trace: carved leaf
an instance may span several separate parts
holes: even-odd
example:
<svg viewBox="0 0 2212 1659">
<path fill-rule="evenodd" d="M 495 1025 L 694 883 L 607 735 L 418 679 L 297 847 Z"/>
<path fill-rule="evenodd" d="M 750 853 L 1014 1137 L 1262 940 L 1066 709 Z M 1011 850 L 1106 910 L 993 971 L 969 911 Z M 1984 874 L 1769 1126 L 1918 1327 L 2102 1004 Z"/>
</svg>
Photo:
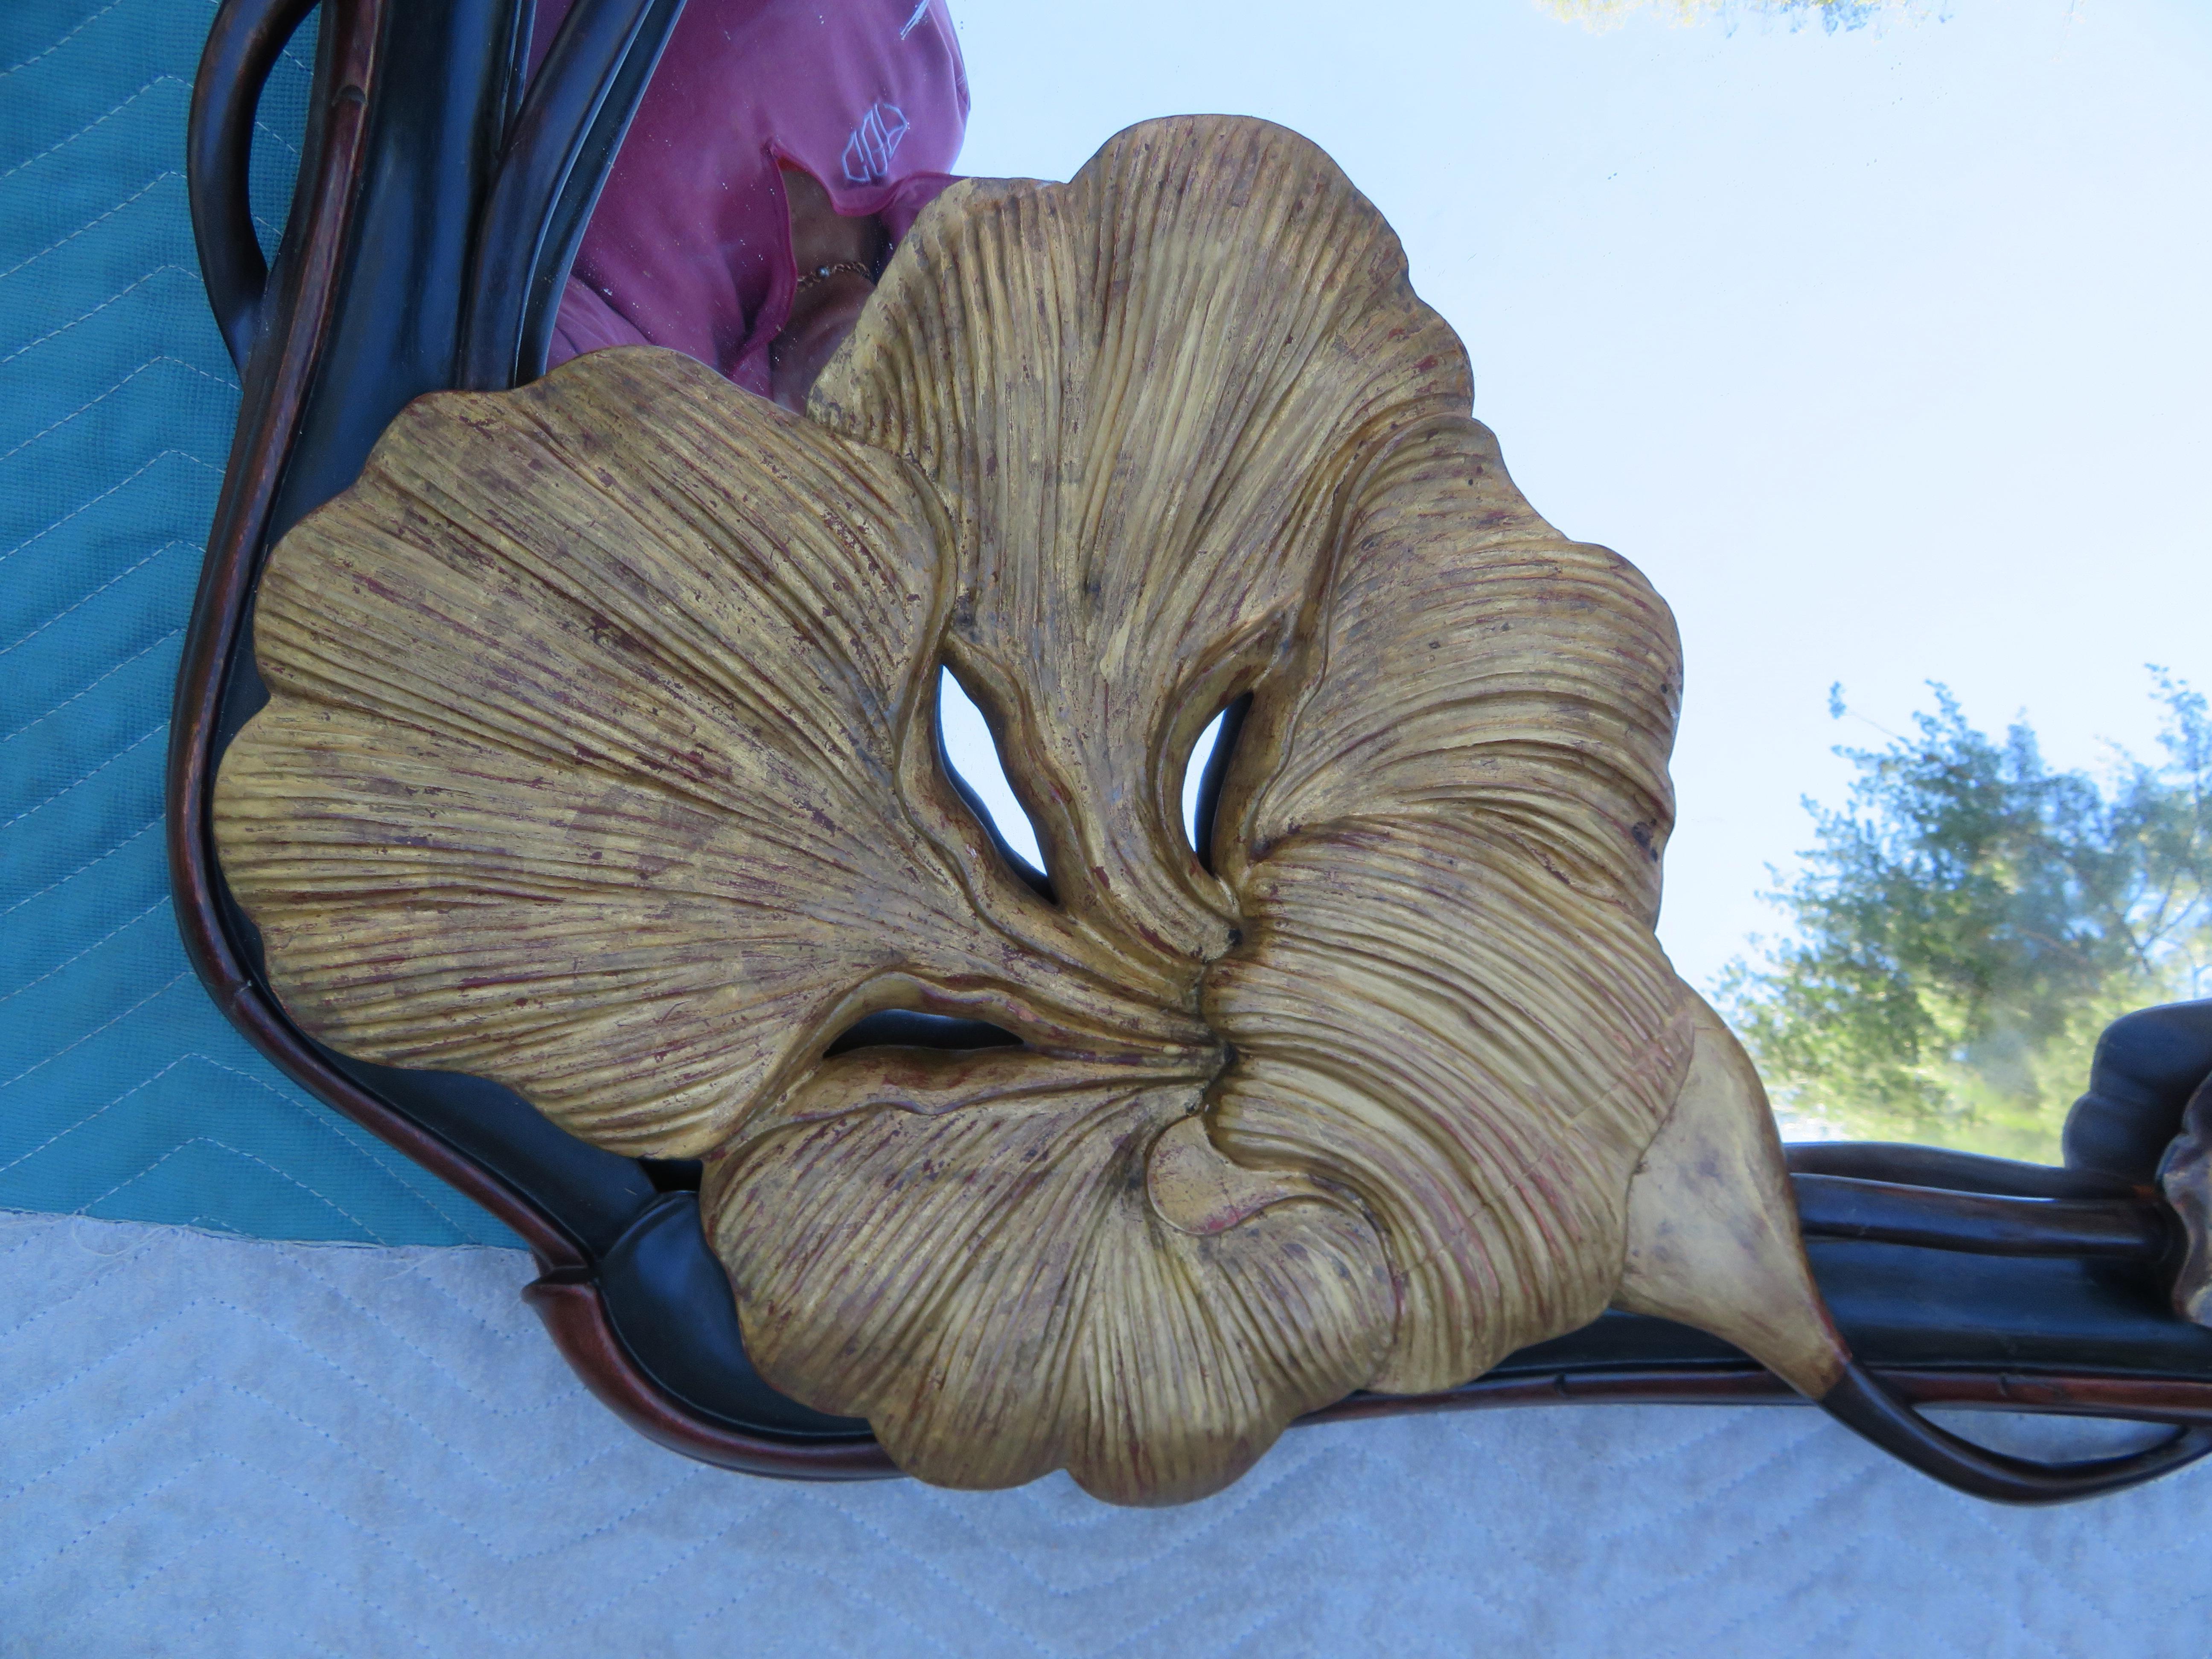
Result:
<svg viewBox="0 0 2212 1659">
<path fill-rule="evenodd" d="M 811 406 L 816 416 L 913 459 L 951 507 L 963 563 L 951 639 L 958 659 L 999 700 L 1012 776 L 1041 782 L 1031 814 L 1060 823 L 1053 863 L 1070 905 L 1108 927 L 1114 912 L 1174 958 L 1222 958 L 1206 980 L 1204 1014 L 1240 1056 L 1212 1096 L 1218 1143 L 1243 1163 L 1309 1171 L 1360 1197 L 1399 1264 L 1403 1303 L 1380 1388 L 1441 1389 L 1603 1310 L 1618 1276 L 1628 1180 L 1688 1064 L 1688 997 L 1651 935 L 1679 670 L 1671 618 L 1638 574 L 1609 552 L 1570 544 L 1527 507 L 1475 422 L 1459 342 L 1409 290 L 1395 238 L 1323 155 L 1297 136 L 1255 122 L 1194 118 L 1132 129 L 1064 187 L 980 182 L 955 189 L 923 220 Z M 1180 755 L 1225 697 L 1259 687 L 1223 811 L 1218 880 L 1172 852 Z"/>
<path fill-rule="evenodd" d="M 285 539 L 259 588 L 256 649 L 274 697 L 226 756 L 216 805 L 219 849 L 234 890 L 263 928 L 274 988 L 301 1024 L 338 1048 L 381 1061 L 471 1072 L 508 1083 L 571 1130 L 623 1152 L 692 1156 L 717 1145 L 854 1018 L 915 1000 L 998 1021 L 1064 1047 L 1176 1050 L 1212 1043 L 1190 1021 L 1012 941 L 979 921 L 968 887 L 994 880 L 974 825 L 936 777 L 930 727 L 935 639 L 947 599 L 931 501 L 894 461 L 773 409 L 679 355 L 641 349 L 597 355 L 514 395 L 429 397 L 395 421 L 360 482 Z"/>
<path fill-rule="evenodd" d="M 926 212 L 800 422 L 665 352 L 590 354 L 520 393 L 424 399 L 393 425 L 359 485 L 287 538 L 263 583 L 258 649 L 274 696 L 227 757 L 216 806 L 225 868 L 267 939 L 273 982 L 305 1027 L 355 1054 L 492 1075 L 603 1146 L 708 1158 L 703 1207 L 762 1374 L 810 1406 L 866 1416 L 904 1468 L 952 1486 L 1003 1486 L 1058 1468 L 1119 1502 L 1192 1498 L 1233 1479 L 1293 1417 L 1358 1389 L 1442 1389 L 1594 1316 L 1619 1294 L 1729 1330 L 1816 1382 L 1841 1363 L 1803 1263 L 1758 1088 L 1653 938 L 1680 665 L 1666 608 L 1619 558 L 1565 540 L 1528 508 L 1476 423 L 1458 342 L 1412 294 L 1389 228 L 1317 149 L 1265 123 L 1200 117 L 1132 129 L 1066 185 L 970 181 Z M 938 764 L 933 685 L 948 659 L 978 693 L 1046 846 L 1056 902 L 1012 878 Z M 859 1015 L 894 1006 L 981 1016 L 1024 1043 L 967 1054 L 824 1048 Z M 1208 869 L 1184 842 L 1177 804 L 1191 743 L 1230 697 L 1250 692 Z M 1747 1219 L 1683 1234 L 1664 1213 L 1710 1165 L 1713 1214 Z"/>
<path fill-rule="evenodd" d="M 1691 996 L 1653 937 L 1659 859 L 1673 812 L 1665 767 L 1680 679 L 1672 618 L 1638 572 L 1606 550 L 1570 544 L 1526 506 L 1480 425 L 1451 417 L 1408 436 L 1378 465 L 1360 489 L 1304 672 L 1267 684 L 1255 701 L 1221 806 L 1224 873 L 1243 897 L 1245 942 L 1209 976 L 1205 1014 L 1240 1056 L 1217 1091 L 1216 1137 L 1232 1158 L 1304 1170 L 1359 1194 L 1400 1264 L 1402 1303 L 1392 1356 L 1370 1386 L 1402 1392 L 1448 1388 L 1522 1346 L 1595 1318 L 1614 1292 L 1631 1174 L 1675 1097 L 1689 1060 Z"/>
<path fill-rule="evenodd" d="M 1094 1494 L 1121 1503 L 1169 1503 L 1206 1494 L 1245 1470 L 1291 1417 L 1343 1397 L 1373 1371 L 1390 1325 L 1394 1291 L 1378 1240 L 1358 1210 L 1304 1182 L 1254 1176 L 1220 1158 L 1194 1118 L 1205 1079 L 1162 1080 L 998 1049 L 969 1056 L 851 1054 L 830 1062 L 793 1103 L 794 1121 L 714 1167 L 702 1194 L 714 1244 L 732 1271 L 748 1349 L 757 1365 L 821 1408 L 866 1417 L 902 1468 L 949 1485 L 1016 1485 L 1065 1466 Z"/>
<path fill-rule="evenodd" d="M 977 179 L 956 185 L 917 222 L 858 330 L 818 383 L 809 411 L 837 428 L 913 459 L 944 497 L 955 526 L 959 592 L 946 644 L 1018 763 L 1011 771 L 1068 908 L 1115 939 L 1133 972 L 1168 996 L 1187 995 L 1198 968 L 1226 948 L 1236 900 L 1182 848 L 1182 765 L 1203 726 L 1285 652 L 1323 573 L 1346 481 L 1390 437 L 1430 413 L 1467 408 L 1472 383 L 1461 343 L 1409 288 L 1402 249 L 1380 216 L 1317 147 L 1287 130 L 1249 119 L 1193 118 L 1144 124 L 1115 137 L 1066 186 Z"/>
</svg>

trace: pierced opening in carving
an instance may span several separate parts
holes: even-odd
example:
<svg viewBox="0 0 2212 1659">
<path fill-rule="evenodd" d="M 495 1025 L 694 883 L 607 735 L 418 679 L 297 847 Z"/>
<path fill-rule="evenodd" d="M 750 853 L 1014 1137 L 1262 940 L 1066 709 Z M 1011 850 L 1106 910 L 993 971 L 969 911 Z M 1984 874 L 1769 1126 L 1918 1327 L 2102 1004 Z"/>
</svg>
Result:
<svg viewBox="0 0 2212 1659">
<path fill-rule="evenodd" d="M 1214 842 L 1218 804 L 1237 738 L 1253 699 L 1249 691 L 1228 703 L 1200 735 L 1187 762 L 1182 790 L 1183 822 L 1190 845 L 1203 867 L 1210 873 L 1215 871 Z"/>
<path fill-rule="evenodd" d="M 643 1157 L 635 1160 L 658 1193 L 696 1192 L 700 1189 L 703 1171 L 703 1161 L 694 1158 L 664 1158 Z"/>
<path fill-rule="evenodd" d="M 1034 826 L 1013 791 L 988 724 L 979 708 L 949 668 L 942 668 L 939 676 L 938 738 L 940 764 L 965 801 L 991 836 L 1000 854 L 1026 884 L 1048 900 L 1054 896 Z"/>
<path fill-rule="evenodd" d="M 1013 1033 L 987 1021 L 933 1014 L 913 1010 L 882 1010 L 855 1021 L 823 1051 L 826 1059 L 865 1048 L 902 1047 L 951 1050 L 972 1050 L 1021 1045 L 1021 1039 Z"/>
</svg>

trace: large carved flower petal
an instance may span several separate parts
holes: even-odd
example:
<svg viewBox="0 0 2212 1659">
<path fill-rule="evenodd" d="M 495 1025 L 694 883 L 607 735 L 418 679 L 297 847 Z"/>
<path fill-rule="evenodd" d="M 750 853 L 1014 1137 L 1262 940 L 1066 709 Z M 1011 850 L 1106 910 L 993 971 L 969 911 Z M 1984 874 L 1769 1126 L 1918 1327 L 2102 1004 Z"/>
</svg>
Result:
<svg viewBox="0 0 2212 1659">
<path fill-rule="evenodd" d="M 1621 1300 L 1722 1329 L 1817 1383 L 1834 1365 L 1755 1083 L 1654 939 L 1679 664 L 1666 608 L 1619 558 L 1565 540 L 1528 508 L 1474 422 L 1458 342 L 1412 295 L 1389 228 L 1317 149 L 1267 124 L 1202 117 L 1132 129 L 1065 186 L 970 181 L 924 215 L 816 396 L 822 426 L 793 421 L 666 353 L 588 356 L 517 395 L 428 399 L 396 423 L 359 486 L 287 538 L 263 587 L 258 651 L 276 696 L 227 759 L 216 807 L 226 870 L 268 939 L 274 982 L 309 1029 L 356 1054 L 490 1074 L 603 1145 L 708 1156 L 706 1214 L 763 1373 L 809 1405 L 866 1416 L 905 1468 L 949 1485 L 1005 1486 L 1059 1467 L 1120 1501 L 1188 1498 L 1232 1479 L 1296 1415 L 1358 1388 L 1443 1388 Z M 1058 904 L 1012 879 L 937 768 L 932 687 L 941 653 L 977 690 L 1047 844 Z M 900 1003 L 984 1016 L 1025 1041 L 976 1054 L 823 1050 L 855 1015 Z M 1178 797 L 1192 739 L 1229 696 L 1253 693 L 1206 865 L 1183 841 Z M 1669 1229 L 1681 1193 L 1711 1196 L 1714 1225 Z M 1735 1273 L 1757 1296 L 1701 1288 Z"/>
<path fill-rule="evenodd" d="M 816 388 L 811 412 L 840 429 L 915 460 L 945 499 L 957 528 L 961 581 L 948 641 L 955 663 L 1000 726 L 1012 780 L 1039 825 L 1061 900 L 1121 948 L 1137 981 L 1183 997 L 1234 927 L 1235 900 L 1184 847 L 1179 805 L 1184 763 L 1202 725 L 1283 652 L 1322 571 L 1344 483 L 1389 435 L 1429 414 L 1467 408 L 1471 380 L 1458 339 L 1408 287 L 1403 252 L 1384 221 L 1320 149 L 1287 130 L 1246 118 L 1197 117 L 1146 123 L 1115 137 L 1066 185 L 977 180 L 954 186 L 918 222 L 858 330 Z"/>
<path fill-rule="evenodd" d="M 898 463 L 775 410 L 673 352 L 595 353 L 517 394 L 438 396 L 412 404 L 380 442 L 362 481 L 286 538 L 260 586 L 256 650 L 274 697 L 226 756 L 215 809 L 225 873 L 264 933 L 273 984 L 302 1024 L 340 1049 L 382 1061 L 466 1071 L 506 1081 L 571 1129 L 620 1151 L 691 1155 L 715 1145 L 854 1016 L 910 1000 L 975 1013 L 1073 1048 L 1206 1048 L 1192 1024 L 981 923 L 969 890 L 994 878 L 980 841 L 938 778 L 930 738 L 935 640 L 950 597 L 939 514 Z"/>
<path fill-rule="evenodd" d="M 1303 1170 L 1355 1192 L 1376 1219 L 1402 1283 L 1402 1316 L 1376 1387 L 1410 1392 L 1455 1385 L 1521 1346 L 1577 1327 L 1601 1312 L 1620 1282 L 1630 1178 L 1677 1095 L 1692 1054 L 1691 1000 L 1653 938 L 1659 853 L 1672 816 L 1665 768 L 1680 678 L 1671 618 L 1638 574 L 1607 550 L 1568 543 L 1529 509 L 1508 479 L 1487 431 L 1460 418 L 1438 422 L 1394 448 L 1362 485 L 1304 671 L 1261 690 L 1223 805 L 1223 866 L 1245 903 L 1245 941 L 1208 978 L 1206 1012 L 1239 1057 L 1216 1093 L 1215 1134 L 1239 1160 Z"/>
<path fill-rule="evenodd" d="M 902 1468 L 944 1485 L 1009 1486 L 1063 1467 L 1095 1495 L 1124 1503 L 1171 1503 L 1206 1494 L 1242 1474 L 1293 1416 L 1341 1398 L 1371 1373 L 1389 1337 L 1395 1298 L 1382 1248 L 1358 1209 L 1304 1182 L 1251 1174 L 1218 1156 L 1194 1117 L 1203 1079 L 1171 1079 L 995 1050 L 971 1057 L 854 1055 L 830 1062 L 790 1104 L 788 1120 L 711 1169 L 702 1196 L 714 1245 L 732 1270 L 750 1353 L 769 1379 L 820 1409 L 866 1416 Z"/>
<path fill-rule="evenodd" d="M 1242 1166 L 1310 1174 L 1373 1218 L 1396 1273 L 1400 1303 L 1377 1387 L 1449 1387 L 1524 1344 L 1586 1323 L 1620 1287 L 1630 1178 L 1678 1094 L 1692 1053 L 1692 1004 L 1651 934 L 1678 674 L 1671 621 L 1640 577 L 1613 555 L 1567 543 L 1526 507 L 1472 421 L 1457 344 L 1406 289 L 1395 241 L 1323 156 L 1262 123 L 1195 119 L 1152 125 L 1118 137 L 1067 187 L 971 185 L 926 218 L 816 402 L 816 413 L 913 459 L 945 495 L 960 532 L 963 584 L 950 629 L 957 658 L 999 698 L 1011 771 L 1049 824 L 1069 905 L 1088 924 L 1174 948 L 1157 982 L 1172 990 L 1179 953 L 1213 958 L 1201 1007 L 1237 1058 L 1208 1097 L 1214 1141 Z M 1168 803 L 1194 726 L 1245 684 L 1258 691 L 1217 837 L 1218 895 L 1188 877 Z M 799 1387 L 828 1377 L 799 1362 Z"/>
</svg>

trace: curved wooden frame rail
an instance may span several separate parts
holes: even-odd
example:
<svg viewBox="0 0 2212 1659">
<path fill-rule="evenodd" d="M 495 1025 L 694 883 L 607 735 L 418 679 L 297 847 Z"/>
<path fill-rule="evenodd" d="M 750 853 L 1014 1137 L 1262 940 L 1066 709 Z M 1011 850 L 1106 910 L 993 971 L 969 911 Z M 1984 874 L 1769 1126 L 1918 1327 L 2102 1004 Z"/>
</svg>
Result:
<svg viewBox="0 0 2212 1659">
<path fill-rule="evenodd" d="M 568 1139 L 511 1094 L 475 1079 L 398 1071 L 347 1060 L 303 1035 L 269 991 L 252 925 L 229 896 L 215 857 L 209 801 L 224 746 L 264 698 L 250 641 L 256 582 L 266 550 L 304 514 L 349 484 L 391 417 L 422 392 L 520 385 L 542 368 L 555 303 L 598 189 L 683 0 L 579 0 L 526 90 L 529 0 L 324 0 L 309 125 L 289 223 L 273 270 L 265 267 L 244 205 L 250 134 L 261 85 L 313 0 L 223 0 L 195 86 L 189 138 L 191 201 L 209 297 L 245 382 L 241 410 L 182 659 L 169 756 L 167 835 L 179 925 L 194 967 L 228 1018 L 300 1085 L 500 1216 L 533 1250 L 541 1275 L 525 1292 L 567 1359 L 611 1410 L 660 1444 L 732 1470 L 813 1480 L 896 1474 L 863 1424 L 817 1415 L 769 1393 L 735 1346 L 734 1323 L 701 1356 L 667 1313 L 727 1304 L 718 1267 L 697 1243 L 696 1168 L 616 1157 Z M 1856 1353 L 1905 1401 L 2212 1427 L 2212 1334 L 2173 1316 L 2166 1297 L 2183 1245 L 2174 1213 L 2150 1184 L 1908 1146 L 1838 1144 L 1791 1149 L 1797 1203 L 1818 1279 Z M 1557 1401 L 1801 1401 L 1789 1386 L 1725 1344 L 1665 1321 L 1610 1313 L 1590 1327 L 1521 1352 L 1474 1382 L 1440 1395 L 1350 1397 L 1304 1421 Z"/>
</svg>

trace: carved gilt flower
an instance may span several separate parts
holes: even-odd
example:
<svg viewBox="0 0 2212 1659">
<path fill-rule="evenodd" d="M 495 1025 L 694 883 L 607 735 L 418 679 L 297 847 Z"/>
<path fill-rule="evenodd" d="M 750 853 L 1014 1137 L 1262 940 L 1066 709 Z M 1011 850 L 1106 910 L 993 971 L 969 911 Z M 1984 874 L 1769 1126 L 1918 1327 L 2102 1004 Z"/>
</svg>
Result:
<svg viewBox="0 0 2212 1659">
<path fill-rule="evenodd" d="M 594 353 L 516 392 L 426 398 L 393 423 L 360 482 L 285 539 L 260 586 L 256 647 L 273 697 L 228 751 L 216 807 L 224 869 L 265 938 L 272 984 L 306 1030 L 356 1055 L 496 1078 L 580 1136 L 624 1152 L 708 1159 L 703 1210 L 762 1373 L 809 1406 L 867 1418 L 902 1468 L 954 1486 L 1004 1486 L 1059 1468 L 1115 1501 L 1188 1498 L 1233 1480 L 1292 1418 L 1355 1391 L 1443 1389 L 1620 1301 L 1695 1316 L 1664 1228 L 1632 1228 L 1631 1188 L 1702 1053 L 1744 1170 L 1713 1176 L 1761 1263 L 1796 1248 L 1741 1065 L 1654 939 L 1680 663 L 1668 610 L 1623 560 L 1562 538 L 1522 501 L 1480 424 L 1459 341 L 1412 293 L 1395 238 L 1322 153 L 1278 127 L 1211 117 L 1133 128 L 1066 185 L 968 181 L 923 216 L 802 421 L 670 352 Z M 1049 894 L 1012 869 L 939 761 L 935 690 L 947 665 L 981 702 L 1047 857 Z M 1706 1322 L 1812 1375 L 1820 1364 L 1788 1263 Z M 827 1049 L 863 1015 L 898 1007 L 989 1020 L 1018 1046 Z M 1206 848 L 1188 846 L 1178 804 L 1201 728 L 1249 694 Z"/>
</svg>

